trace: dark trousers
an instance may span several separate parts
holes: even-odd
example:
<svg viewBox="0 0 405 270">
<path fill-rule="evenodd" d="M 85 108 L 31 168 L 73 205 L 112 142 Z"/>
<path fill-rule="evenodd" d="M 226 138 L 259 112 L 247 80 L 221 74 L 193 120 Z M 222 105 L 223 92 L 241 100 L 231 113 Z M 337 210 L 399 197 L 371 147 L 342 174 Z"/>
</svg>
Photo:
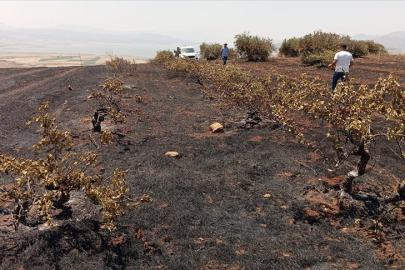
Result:
<svg viewBox="0 0 405 270">
<path fill-rule="evenodd" d="M 228 57 L 229 56 L 224 56 L 222 57 L 223 61 L 223 65 L 227 65 L 226 64 Z"/>
<path fill-rule="evenodd" d="M 337 85 L 339 79 L 340 79 L 344 82 L 346 81 L 346 77 L 343 75 L 345 75 L 344 72 L 334 72 L 332 83 L 332 94 Z"/>
</svg>

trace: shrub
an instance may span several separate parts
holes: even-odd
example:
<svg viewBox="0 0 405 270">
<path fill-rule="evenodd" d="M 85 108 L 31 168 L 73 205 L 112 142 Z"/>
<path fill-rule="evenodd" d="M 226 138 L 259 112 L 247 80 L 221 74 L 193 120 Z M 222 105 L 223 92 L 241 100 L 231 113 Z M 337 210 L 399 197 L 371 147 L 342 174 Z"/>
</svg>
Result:
<svg viewBox="0 0 405 270">
<path fill-rule="evenodd" d="M 121 57 L 114 56 L 110 54 L 109 53 L 110 60 L 106 61 L 106 65 L 107 69 L 108 70 L 114 73 L 120 73 L 127 72 L 132 73 L 136 71 L 137 67 L 137 66 L 134 60 L 130 61 L 125 59 Z"/>
<path fill-rule="evenodd" d="M 384 46 L 383 45 L 370 40 L 368 41 L 363 41 L 367 44 L 369 53 L 372 54 L 386 54 L 387 52 Z"/>
<path fill-rule="evenodd" d="M 311 34 L 308 34 L 303 37 L 299 39 L 299 51 L 301 55 L 304 54 L 320 53 L 327 50 L 336 51 L 339 47 L 342 42 L 342 38 L 338 34 L 330 33 L 326 33 L 319 30 Z"/>
<path fill-rule="evenodd" d="M 215 60 L 221 57 L 221 53 L 222 45 L 218 43 L 209 44 L 205 43 L 202 43 L 200 46 L 200 52 L 203 58 L 205 58 L 208 60 Z"/>
<path fill-rule="evenodd" d="M 291 57 L 295 57 L 299 56 L 299 39 L 295 37 L 288 39 L 284 39 L 281 46 L 279 50 L 279 55 L 282 56 Z"/>
<path fill-rule="evenodd" d="M 122 93 L 127 89 L 123 87 L 124 82 L 119 78 L 112 79 L 106 79 L 106 83 L 99 86 L 103 89 L 101 91 L 97 91 L 92 88 L 92 98 L 98 102 L 98 106 L 94 113 L 92 121 L 93 127 L 93 131 L 97 132 L 101 132 L 101 122 L 103 122 L 106 116 L 110 116 L 112 121 L 115 123 L 122 123 L 126 121 L 126 116 L 122 113 L 121 103 Z"/>
<path fill-rule="evenodd" d="M 368 46 L 366 42 L 364 41 L 353 40 L 349 40 L 346 44 L 347 45 L 347 49 L 353 56 L 354 57 L 361 57 L 365 56 L 369 54 Z"/>
<path fill-rule="evenodd" d="M 235 48 L 230 48 L 229 51 L 228 59 L 229 59 L 233 60 L 238 58 L 238 54 L 237 50 L 233 49 Z"/>
<path fill-rule="evenodd" d="M 165 68 L 166 69 L 169 76 L 171 77 L 187 75 L 191 77 L 198 77 L 198 75 L 199 71 L 197 67 L 200 62 L 207 62 L 205 61 L 199 61 L 191 60 L 188 58 L 180 59 L 182 58 L 173 58 L 175 59 L 170 59 L 162 63 L 161 63 Z"/>
<path fill-rule="evenodd" d="M 16 201 L 15 216 L 17 223 L 25 220 L 28 211 L 33 207 L 38 207 L 41 215 L 49 224 L 53 224 L 52 208 L 63 209 L 63 203 L 68 202 L 71 191 L 81 190 L 95 203 L 102 207 L 102 222 L 106 223 L 106 228 L 111 230 L 115 229 L 114 221 L 122 214 L 129 201 L 129 190 L 125 183 L 124 177 L 126 172 L 116 169 L 109 184 L 98 175 L 92 175 L 88 170 L 96 165 L 98 156 L 96 152 L 87 152 L 79 155 L 72 150 L 74 146 L 70 132 L 61 130 L 56 126 L 54 117 L 46 112 L 50 103 L 44 102 L 39 109 L 40 115 L 32 118 L 27 124 L 39 123 L 41 127 L 41 140 L 32 147 L 38 156 L 34 159 L 15 158 L 11 156 L 0 154 L 0 171 L 3 177 L 12 177 L 14 185 L 6 191 L 8 196 Z M 150 200 L 149 196 L 143 196 L 143 200 Z"/>
<path fill-rule="evenodd" d="M 301 60 L 303 64 L 309 65 L 313 65 L 319 67 L 324 67 L 326 66 L 333 61 L 335 53 L 337 53 L 334 51 L 333 51 L 328 50 L 319 52 L 311 53 L 305 53 L 301 55 Z"/>
<path fill-rule="evenodd" d="M 156 56 L 155 57 L 152 61 L 152 62 L 157 63 L 163 63 L 167 61 L 168 60 L 173 59 L 175 58 L 173 52 L 169 50 L 160 50 L 162 51 L 158 51 Z"/>
<path fill-rule="evenodd" d="M 313 33 L 303 36 L 305 37 L 285 39 L 282 44 L 279 51 L 279 55 L 290 57 L 301 56 L 302 63 L 309 65 L 324 66 L 333 60 L 332 52 L 336 53 L 336 52 L 341 44 L 346 44 L 348 51 L 352 53 L 353 57 L 362 57 L 371 54 L 378 54 L 387 53 L 383 45 L 370 41 L 363 41 L 353 40 L 348 36 L 343 36 L 333 33 L 326 33 L 319 30 Z"/>
<path fill-rule="evenodd" d="M 369 41 L 363 41 L 353 40 L 348 36 L 343 36 L 333 33 L 326 33 L 319 30 L 298 39 L 299 54 L 303 63 L 310 65 L 324 66 L 327 62 L 334 60 L 330 56 L 332 52 L 336 52 L 341 44 L 347 44 L 347 50 L 352 53 L 353 57 L 362 57 L 371 54 L 383 53 L 386 52 L 383 45 Z M 293 38 L 284 42 L 280 50 L 285 56 L 293 43 Z"/>
<path fill-rule="evenodd" d="M 274 45 L 271 39 L 267 38 L 261 38 L 263 37 L 249 35 L 248 31 L 243 33 L 235 36 L 235 40 L 234 44 L 240 57 L 249 59 L 247 61 L 267 61 L 270 55 L 275 49 Z"/>
</svg>

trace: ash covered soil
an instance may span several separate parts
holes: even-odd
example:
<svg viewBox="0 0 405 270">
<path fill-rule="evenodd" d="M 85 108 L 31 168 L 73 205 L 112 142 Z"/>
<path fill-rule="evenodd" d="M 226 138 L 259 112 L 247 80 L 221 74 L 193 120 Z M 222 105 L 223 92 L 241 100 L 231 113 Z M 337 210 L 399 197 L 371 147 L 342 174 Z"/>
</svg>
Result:
<svg viewBox="0 0 405 270">
<path fill-rule="evenodd" d="M 40 136 L 38 127 L 25 125 L 37 112 L 41 102 L 50 101 L 50 111 L 56 118 L 59 128 L 72 131 L 77 153 L 99 149 L 99 163 L 95 170 L 104 176 L 111 175 L 115 168 L 129 170 L 126 180 L 133 196 L 149 194 L 154 200 L 128 212 L 119 218 L 118 230 L 111 233 L 103 229 L 97 219 L 85 214 L 94 208 L 86 204 L 83 213 L 54 227 L 20 225 L 16 231 L 10 211 L 14 203 L 0 196 L 0 269 L 273 269 L 399 269 L 405 267 L 404 235 L 405 205 L 390 210 L 389 219 L 375 215 L 373 206 L 362 202 L 352 209 L 343 209 L 338 202 L 340 182 L 348 171 L 356 167 L 356 158 L 350 159 L 338 168 L 334 168 L 315 151 L 298 144 L 295 139 L 278 124 L 264 120 L 254 126 L 246 125 L 247 111 L 222 109 L 203 93 L 204 87 L 192 79 L 168 77 L 163 68 L 153 64 L 140 64 L 134 74 L 121 74 L 127 89 L 123 97 L 123 104 L 127 109 L 129 121 L 115 126 L 107 118 L 101 128 L 112 130 L 115 142 L 107 146 L 101 146 L 99 133 L 92 132 L 91 118 L 98 104 L 90 98 L 91 91 L 111 76 L 105 66 L 15 69 L 0 69 L 0 152 L 18 157 L 33 158 L 32 145 L 38 141 Z M 376 144 L 368 172 L 355 180 L 355 190 L 390 195 L 401 180 L 404 172 L 404 161 L 398 158 L 386 143 Z M 404 58 L 393 57 L 357 59 L 351 74 L 358 83 L 372 84 L 392 72 L 403 77 Z M 236 63 L 259 74 L 285 74 L 298 77 L 304 71 L 310 76 L 320 76 L 329 81 L 332 75 L 331 70 L 302 66 L 297 59 L 275 58 L 266 63 Z M 224 124 L 224 133 L 212 133 L 209 127 L 214 121 Z M 308 123 L 308 128 L 314 129 L 323 139 L 326 130 L 319 131 L 317 123 Z M 180 152 L 180 158 L 165 157 L 167 150 Z M 8 177 L 0 176 L 0 186 L 10 184 Z M 136 102 L 136 94 L 142 97 L 143 103 Z"/>
</svg>

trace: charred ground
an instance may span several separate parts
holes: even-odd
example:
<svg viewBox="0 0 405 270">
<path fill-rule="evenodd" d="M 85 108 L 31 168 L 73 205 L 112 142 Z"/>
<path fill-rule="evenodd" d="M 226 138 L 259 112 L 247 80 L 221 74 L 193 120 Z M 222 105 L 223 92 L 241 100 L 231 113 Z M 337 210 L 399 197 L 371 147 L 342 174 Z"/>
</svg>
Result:
<svg viewBox="0 0 405 270">
<path fill-rule="evenodd" d="M 356 166 L 355 160 L 349 160 L 338 169 L 334 168 L 316 152 L 297 143 L 292 136 L 276 123 L 264 121 L 252 127 L 245 125 L 247 115 L 245 111 L 221 109 L 202 92 L 203 86 L 188 78 L 169 78 L 159 65 L 143 64 L 132 74 L 121 74 L 127 88 L 123 101 L 130 114 L 126 123 L 115 126 L 106 119 L 103 128 L 112 130 L 115 139 L 112 145 L 100 147 L 99 166 L 95 169 L 105 176 L 116 168 L 129 169 L 126 182 L 135 196 L 147 193 L 155 200 L 123 215 L 120 219 L 117 233 L 109 233 L 101 228 L 97 220 L 80 216 L 66 220 L 55 228 L 38 228 L 21 225 L 15 232 L 10 215 L 12 203 L 2 198 L 0 202 L 0 269 L 357 269 L 380 269 L 401 268 L 405 265 L 403 246 L 405 209 L 401 204 L 384 217 L 374 215 L 372 205 L 359 202 L 359 206 L 347 209 L 338 204 L 339 184 L 345 173 Z M 51 112 L 55 116 L 60 127 L 72 132 L 78 152 L 96 149 L 100 143 L 100 134 L 92 132 L 91 119 L 97 104 L 89 98 L 91 91 L 111 76 L 105 66 L 87 67 L 14 69 L 0 69 L 0 128 L 1 152 L 16 156 L 33 157 L 31 146 L 38 140 L 39 134 L 37 128 L 24 125 L 36 113 L 40 103 L 49 99 Z M 377 149 L 368 172 L 356 180 L 356 189 L 387 195 L 392 193 L 402 177 L 404 163 L 390 149 L 390 145 L 376 144 Z M 391 56 L 358 59 L 351 73 L 357 83 L 371 84 L 392 72 L 403 77 L 404 58 Z M 260 74 L 286 74 L 297 77 L 304 72 L 313 77 L 318 76 L 330 80 L 331 70 L 302 66 L 297 59 L 276 58 L 266 63 L 241 62 L 237 64 Z M 223 133 L 211 133 L 209 127 L 216 120 L 226 127 Z M 179 151 L 180 158 L 165 157 L 166 151 Z M 308 127 L 323 136 L 316 123 L 308 123 Z M 136 102 L 134 95 L 142 95 L 142 103 Z M 0 178 L 0 185 L 10 184 L 4 178 Z"/>
</svg>

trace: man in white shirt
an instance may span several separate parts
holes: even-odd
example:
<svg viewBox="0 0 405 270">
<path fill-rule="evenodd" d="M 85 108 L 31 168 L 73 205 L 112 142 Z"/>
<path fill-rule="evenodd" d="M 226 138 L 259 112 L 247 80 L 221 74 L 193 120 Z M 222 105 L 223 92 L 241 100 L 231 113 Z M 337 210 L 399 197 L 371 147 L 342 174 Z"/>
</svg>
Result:
<svg viewBox="0 0 405 270">
<path fill-rule="evenodd" d="M 352 54 L 347 51 L 346 50 L 346 46 L 347 45 L 344 44 L 340 45 L 339 52 L 335 54 L 334 59 L 332 63 L 327 66 L 329 67 L 336 66 L 335 71 L 333 76 L 332 87 L 332 94 L 336 87 L 338 80 L 341 79 L 342 81 L 346 81 L 345 73 L 346 74 L 350 73 L 349 72 L 349 68 L 353 65 L 353 58 Z"/>
<path fill-rule="evenodd" d="M 224 64 L 225 66 L 228 58 L 229 52 L 229 48 L 227 47 L 227 43 L 224 43 L 224 47 L 221 50 L 221 54 L 223 62 L 223 66 Z"/>
</svg>

